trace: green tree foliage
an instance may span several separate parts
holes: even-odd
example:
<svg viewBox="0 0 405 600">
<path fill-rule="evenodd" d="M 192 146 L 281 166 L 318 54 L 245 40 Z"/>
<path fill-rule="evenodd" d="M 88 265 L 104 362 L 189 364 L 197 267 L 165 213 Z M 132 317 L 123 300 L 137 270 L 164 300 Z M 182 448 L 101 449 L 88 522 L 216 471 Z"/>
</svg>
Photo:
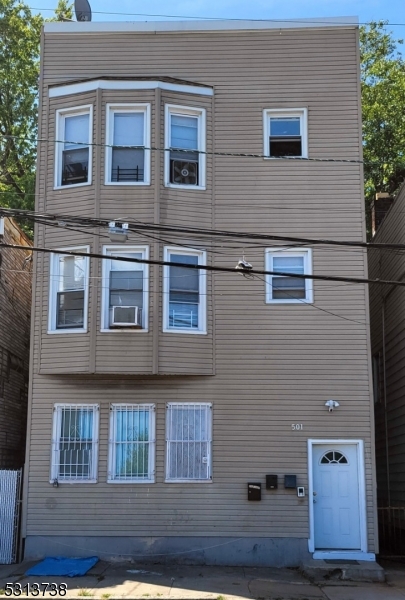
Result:
<svg viewBox="0 0 405 600">
<path fill-rule="evenodd" d="M 66 0 L 59 0 L 58 4 L 55 10 L 55 17 L 50 20 L 56 21 L 73 20 L 73 4 Z"/>
<path fill-rule="evenodd" d="M 39 53 L 40 31 L 43 20 L 41 16 L 34 16 L 27 5 L 16 0 L 0 0 L 0 179 L 1 205 L 22 208 L 32 208 L 34 204 L 34 195 L 36 151 L 38 79 L 39 75 Z"/>
<path fill-rule="evenodd" d="M 374 22 L 360 28 L 361 75 L 363 126 L 363 146 L 365 166 L 365 188 L 366 202 L 369 203 L 375 196 L 376 192 L 394 193 L 405 178 L 405 125 L 404 110 L 405 88 L 405 62 L 397 47 L 403 40 L 395 40 L 386 29 L 387 22 Z"/>
</svg>

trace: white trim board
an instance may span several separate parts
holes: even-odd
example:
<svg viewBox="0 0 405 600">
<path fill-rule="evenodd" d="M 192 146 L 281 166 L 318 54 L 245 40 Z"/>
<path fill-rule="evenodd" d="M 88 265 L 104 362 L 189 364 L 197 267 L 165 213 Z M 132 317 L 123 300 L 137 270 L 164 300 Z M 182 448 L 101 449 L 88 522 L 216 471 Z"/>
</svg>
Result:
<svg viewBox="0 0 405 600">
<path fill-rule="evenodd" d="M 312 553 L 314 559 L 336 558 L 351 559 L 350 557 L 355 555 L 355 560 L 376 560 L 371 558 L 367 558 L 375 555 L 368 553 L 367 530 L 366 507 L 365 471 L 364 462 L 364 444 L 363 440 L 355 439 L 308 439 L 308 481 L 309 513 L 309 527 L 308 550 Z M 336 550 L 336 549 L 317 551 L 315 549 L 314 524 L 314 508 L 312 500 L 313 496 L 313 454 L 312 450 L 314 445 L 357 445 L 358 474 L 359 494 L 360 526 L 360 550 Z"/>
<path fill-rule="evenodd" d="M 92 80 L 57 86 L 49 88 L 49 98 L 54 98 L 61 97 L 78 93 L 83 93 L 99 89 L 106 90 L 152 90 L 159 89 L 168 91 L 206 96 L 214 96 L 214 90 L 207 87 L 183 84 L 177 84 L 153 80 L 149 81 L 141 80 L 143 81 L 113 80 Z"/>
<path fill-rule="evenodd" d="M 44 23 L 44 33 L 88 33 L 111 32 L 175 32 L 192 31 L 196 32 L 234 30 L 260 30 L 310 28 L 349 27 L 358 27 L 358 17 L 352 16 L 309 18 L 295 19 L 279 19 L 258 21 L 250 20 L 210 20 L 194 21 L 190 20 L 184 21 L 151 21 L 143 22 L 139 21 L 127 22 L 60 22 Z"/>
</svg>

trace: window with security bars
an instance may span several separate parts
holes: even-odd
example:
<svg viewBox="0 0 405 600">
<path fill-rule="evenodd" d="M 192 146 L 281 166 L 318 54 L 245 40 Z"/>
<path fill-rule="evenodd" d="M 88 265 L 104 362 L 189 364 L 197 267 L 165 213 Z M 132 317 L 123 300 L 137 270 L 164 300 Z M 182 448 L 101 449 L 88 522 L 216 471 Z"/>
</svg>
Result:
<svg viewBox="0 0 405 600">
<path fill-rule="evenodd" d="M 282 250 L 276 249 L 268 249 L 266 252 L 266 270 L 273 273 L 266 276 L 266 303 L 311 303 L 313 300 L 313 295 L 312 278 L 296 277 L 294 275 L 312 275 L 312 254 L 310 249 L 299 251 L 291 249 Z"/>
<path fill-rule="evenodd" d="M 54 253 L 50 258 L 50 280 L 49 317 L 48 330 L 60 332 L 67 331 L 82 332 L 86 330 L 87 324 L 88 282 L 88 257 Z M 89 247 L 71 248 L 68 251 L 85 253 L 89 251 Z"/>
<path fill-rule="evenodd" d="M 195 268 L 199 265 L 206 265 L 206 256 L 204 251 L 185 250 L 180 248 L 165 248 L 165 262 L 176 263 L 189 266 L 164 266 L 164 304 L 163 315 L 165 331 L 174 331 L 194 333 L 206 333 L 206 271 Z"/>
<path fill-rule="evenodd" d="M 109 143 L 106 153 L 106 184 L 148 184 L 150 177 L 149 173 L 150 151 L 150 134 L 149 119 L 150 109 L 149 105 L 108 105 L 108 131 Z"/>
<path fill-rule="evenodd" d="M 128 247 L 118 246 L 116 247 L 104 247 L 104 253 L 109 257 L 103 261 L 103 296 L 102 329 L 107 330 L 124 328 L 139 329 L 146 329 L 148 321 L 148 265 L 140 262 L 120 261 L 117 257 L 138 260 L 148 259 L 148 247 Z"/>
<path fill-rule="evenodd" d="M 108 481 L 120 483 L 154 482 L 155 430 L 155 407 L 151 404 L 112 404 L 110 410 L 110 427 Z"/>
<path fill-rule="evenodd" d="M 95 482 L 97 477 L 98 429 L 99 405 L 65 405 L 57 404 L 54 408 L 51 481 L 66 482 Z"/>
<path fill-rule="evenodd" d="M 165 185 L 205 187 L 205 110 L 171 105 L 166 105 L 166 134 L 165 147 L 169 149 L 165 154 Z"/>
<path fill-rule="evenodd" d="M 167 405 L 166 424 L 166 444 L 167 448 L 166 465 L 166 481 L 208 481 L 212 480 L 211 473 L 212 418 L 212 405 L 208 403 L 171 403 Z"/>
<path fill-rule="evenodd" d="M 92 106 L 87 106 L 74 109 L 62 110 L 57 111 L 57 129 L 55 187 L 91 183 L 91 146 L 90 148 L 92 125 Z"/>
</svg>

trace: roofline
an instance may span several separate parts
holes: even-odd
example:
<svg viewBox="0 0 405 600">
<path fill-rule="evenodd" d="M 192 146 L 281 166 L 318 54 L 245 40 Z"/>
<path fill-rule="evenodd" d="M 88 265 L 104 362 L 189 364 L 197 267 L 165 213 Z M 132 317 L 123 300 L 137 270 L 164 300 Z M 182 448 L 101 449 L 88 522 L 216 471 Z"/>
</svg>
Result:
<svg viewBox="0 0 405 600">
<path fill-rule="evenodd" d="M 143 22 L 139 21 L 127 22 L 49 22 L 44 24 L 44 33 L 94 33 L 109 32 L 113 33 L 130 32 L 196 32 L 238 30 L 272 30 L 304 28 L 358 27 L 358 17 L 348 16 L 334 17 L 291 19 L 284 20 L 280 19 L 258 21 L 250 20 L 226 20 L 174 21 L 161 21 Z"/>
</svg>

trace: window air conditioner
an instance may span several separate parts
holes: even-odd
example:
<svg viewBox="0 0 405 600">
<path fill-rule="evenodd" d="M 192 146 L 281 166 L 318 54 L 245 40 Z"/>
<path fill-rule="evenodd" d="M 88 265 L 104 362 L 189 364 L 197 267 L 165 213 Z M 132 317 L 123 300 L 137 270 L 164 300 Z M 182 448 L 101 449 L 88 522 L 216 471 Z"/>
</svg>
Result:
<svg viewBox="0 0 405 600">
<path fill-rule="evenodd" d="M 113 306 L 112 309 L 111 327 L 142 327 L 141 318 L 141 309 L 137 306 Z"/>
<path fill-rule="evenodd" d="M 177 160 L 171 160 L 171 167 L 172 171 L 171 176 L 171 182 L 174 183 L 184 185 L 198 185 L 198 162 Z"/>
</svg>

